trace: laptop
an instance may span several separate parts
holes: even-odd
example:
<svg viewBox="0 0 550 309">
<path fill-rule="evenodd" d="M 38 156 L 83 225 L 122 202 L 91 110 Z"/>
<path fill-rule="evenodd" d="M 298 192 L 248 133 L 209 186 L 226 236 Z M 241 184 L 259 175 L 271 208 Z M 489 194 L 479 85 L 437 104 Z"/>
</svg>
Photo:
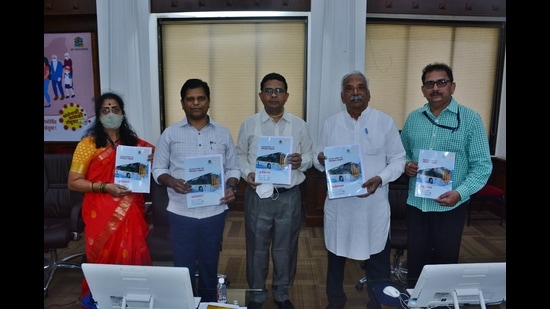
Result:
<svg viewBox="0 0 550 309">
<path fill-rule="evenodd" d="M 98 309 L 141 309 L 145 308 L 152 309 L 198 309 L 201 297 L 194 297 L 189 271 L 187 267 L 153 266 L 121 265 L 108 264 L 82 263 L 82 270 Z"/>
<path fill-rule="evenodd" d="M 407 304 L 408 308 L 429 308 L 439 306 L 447 306 L 456 308 L 466 305 L 488 305 L 499 304 L 506 300 L 506 262 L 500 262 L 496 263 L 469 263 L 425 265 L 415 286 L 414 289 L 406 289 L 409 296 Z"/>
</svg>

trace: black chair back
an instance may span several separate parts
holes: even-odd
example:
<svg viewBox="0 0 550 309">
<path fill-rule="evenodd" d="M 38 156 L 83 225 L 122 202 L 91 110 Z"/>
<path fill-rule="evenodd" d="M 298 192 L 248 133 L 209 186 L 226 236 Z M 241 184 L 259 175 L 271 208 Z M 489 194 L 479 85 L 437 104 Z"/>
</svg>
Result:
<svg viewBox="0 0 550 309">
<path fill-rule="evenodd" d="M 152 227 L 150 230 L 146 240 L 148 245 L 152 260 L 155 261 L 173 261 L 173 256 L 171 243 L 170 241 L 169 226 L 166 209 L 169 201 L 166 186 L 158 184 L 153 180 L 151 180 L 151 208 Z"/>
<path fill-rule="evenodd" d="M 70 240 L 77 240 L 84 229 L 84 224 L 81 215 L 81 208 L 83 196 L 81 192 L 70 191 L 67 186 L 68 176 L 72 159 L 72 154 L 44 154 L 44 250 L 47 251 L 52 248 L 63 248 L 67 247 Z M 62 234 L 67 234 L 63 238 Z"/>
<path fill-rule="evenodd" d="M 73 155 L 66 153 L 56 154 L 44 154 L 44 253 L 49 253 L 49 258 L 44 257 L 44 297 L 47 297 L 49 288 L 57 269 L 61 268 L 81 270 L 80 264 L 85 260 L 85 252 L 79 252 L 63 258 L 58 258 L 58 249 L 67 248 L 70 242 L 74 240 L 79 240 L 84 229 L 84 223 L 81 213 L 83 197 L 83 193 L 69 190 L 67 182 Z M 80 258 L 82 262 L 71 262 L 72 259 Z"/>
<path fill-rule="evenodd" d="M 390 237 L 392 248 L 399 249 L 406 249 L 407 245 L 407 206 L 406 202 L 408 195 L 409 176 L 403 173 L 399 178 L 389 183 L 389 192 L 388 197 L 391 209 L 391 224 Z"/>
</svg>

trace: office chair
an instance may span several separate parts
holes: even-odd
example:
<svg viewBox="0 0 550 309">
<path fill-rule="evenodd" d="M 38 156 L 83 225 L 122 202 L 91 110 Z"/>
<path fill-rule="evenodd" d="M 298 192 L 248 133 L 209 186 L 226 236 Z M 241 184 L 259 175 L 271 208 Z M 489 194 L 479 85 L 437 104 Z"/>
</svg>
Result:
<svg viewBox="0 0 550 309">
<path fill-rule="evenodd" d="M 61 268 L 81 270 L 80 263 L 70 262 L 78 257 L 82 258 L 81 262 L 85 262 L 85 252 L 75 254 L 59 259 L 57 249 L 67 248 L 70 242 L 79 240 L 84 229 L 84 224 L 81 215 L 82 200 L 83 196 L 81 192 L 69 191 L 67 184 L 69 171 L 72 159 L 72 154 L 65 153 L 61 154 L 44 154 L 44 253 L 50 252 L 50 258 L 44 258 L 44 297 L 47 297 L 50 284 L 57 269 Z"/>
<path fill-rule="evenodd" d="M 151 203 L 148 210 L 151 215 L 152 226 L 146 239 L 147 244 L 149 248 L 150 254 L 153 261 L 162 261 L 173 262 L 172 246 L 170 240 L 169 226 L 166 208 L 168 205 L 168 198 L 166 186 L 157 184 L 152 178 L 151 181 Z"/>
<path fill-rule="evenodd" d="M 406 221 L 407 206 L 406 202 L 408 194 L 408 190 L 409 176 L 403 173 L 399 178 L 389 183 L 389 188 L 388 197 L 391 209 L 390 228 L 390 238 L 391 248 L 395 250 L 394 256 L 392 261 L 391 278 L 392 281 L 404 287 L 407 285 L 406 279 L 407 272 L 406 265 L 406 261 L 401 261 L 401 258 L 407 248 L 407 219 Z M 367 283 L 367 278 L 363 276 L 356 285 L 356 290 L 362 290 L 365 283 Z"/>
<path fill-rule="evenodd" d="M 482 189 L 474 194 L 470 198 L 470 203 L 467 216 L 467 226 L 470 226 L 470 221 L 477 220 L 491 220 L 496 219 L 492 217 L 476 218 L 471 218 L 471 212 L 473 204 L 478 204 L 478 213 L 482 210 L 485 204 L 488 203 L 494 205 L 498 208 L 500 224 L 502 227 L 503 221 L 504 216 L 505 218 L 506 202 L 505 193 L 502 189 L 490 184 L 486 184 Z"/>
</svg>

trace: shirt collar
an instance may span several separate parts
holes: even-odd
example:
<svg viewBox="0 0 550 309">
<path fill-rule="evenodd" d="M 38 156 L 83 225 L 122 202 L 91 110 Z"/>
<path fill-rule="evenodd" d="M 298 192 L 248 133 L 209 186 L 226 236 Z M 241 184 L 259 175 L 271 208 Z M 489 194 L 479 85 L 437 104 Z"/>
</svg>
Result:
<svg viewBox="0 0 550 309">
<path fill-rule="evenodd" d="M 449 104 L 442 112 L 443 113 L 447 111 L 457 114 L 458 110 L 458 102 L 453 98 L 455 97 L 451 97 L 451 101 Z M 429 104 L 430 103 L 425 103 L 421 112 L 425 111 L 431 115 L 433 115 L 433 114 L 430 109 Z"/>
<path fill-rule="evenodd" d="M 268 120 L 272 119 L 271 118 L 263 108 L 260 113 L 260 119 L 262 123 L 267 121 Z M 286 109 L 285 109 L 281 118 L 282 119 L 284 119 L 288 121 Z"/>
</svg>

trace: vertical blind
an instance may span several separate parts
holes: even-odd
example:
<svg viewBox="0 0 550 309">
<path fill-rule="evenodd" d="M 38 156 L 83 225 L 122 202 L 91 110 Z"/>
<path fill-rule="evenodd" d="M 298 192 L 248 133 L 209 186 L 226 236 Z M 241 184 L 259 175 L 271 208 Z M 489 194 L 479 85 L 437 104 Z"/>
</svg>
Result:
<svg viewBox="0 0 550 309">
<path fill-rule="evenodd" d="M 197 21 L 165 21 L 161 23 L 162 69 L 161 73 L 165 124 L 167 126 L 182 119 L 185 115 L 181 107 L 179 91 L 182 85 L 188 78 L 201 78 L 211 86 L 211 107 L 209 113 L 213 119 L 227 126 L 236 140 L 240 125 L 244 119 L 264 107 L 258 97 L 260 80 L 266 73 L 277 72 L 285 76 L 289 86 L 289 98 L 285 106 L 287 110 L 304 119 L 305 111 L 307 25 L 304 20 L 291 19 L 287 20 L 265 18 L 261 20 Z M 488 133 L 490 125 L 496 84 L 500 29 L 496 26 L 486 25 L 477 26 L 375 23 L 368 23 L 366 27 L 365 72 L 370 80 L 371 98 L 370 105 L 391 115 L 401 130 L 407 114 L 427 102 L 421 92 L 421 71 L 424 66 L 433 62 L 445 62 L 453 68 L 454 80 L 457 84 L 454 96 L 460 103 L 472 108 L 480 114 Z"/>
<path fill-rule="evenodd" d="M 163 69 L 161 75 L 164 84 L 163 91 L 166 126 L 178 121 L 185 116 L 180 101 L 180 88 L 188 78 L 200 78 L 207 82 L 211 89 L 211 105 L 209 113 L 214 120 L 227 126 L 236 141 L 239 128 L 244 119 L 264 108 L 258 96 L 261 78 L 268 73 L 275 72 L 282 74 L 287 79 L 289 96 L 285 108 L 290 112 L 303 118 L 305 102 L 306 66 L 306 20 L 262 21 L 218 22 L 191 23 L 179 22 L 162 24 L 162 43 Z"/>
<path fill-rule="evenodd" d="M 370 79 L 371 98 L 370 105 L 391 115 L 397 123 L 398 128 L 402 128 L 406 117 L 412 110 L 424 105 L 427 101 L 423 96 L 421 90 L 421 78 L 422 70 L 428 63 L 443 62 L 451 66 L 456 86 L 454 97 L 458 102 L 480 113 L 488 134 L 490 125 L 497 66 L 499 29 L 494 27 L 482 27 L 423 25 L 367 24 L 366 37 L 365 73 Z"/>
</svg>

